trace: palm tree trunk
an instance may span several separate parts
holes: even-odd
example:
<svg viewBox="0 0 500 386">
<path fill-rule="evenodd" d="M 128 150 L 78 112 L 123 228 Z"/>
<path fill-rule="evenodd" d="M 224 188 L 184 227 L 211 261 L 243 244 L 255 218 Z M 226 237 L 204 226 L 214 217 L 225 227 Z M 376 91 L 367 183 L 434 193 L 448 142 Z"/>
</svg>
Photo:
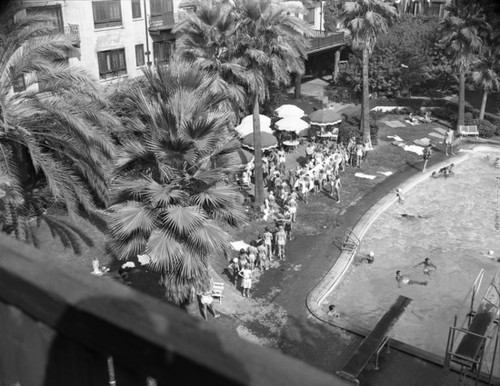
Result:
<svg viewBox="0 0 500 386">
<path fill-rule="evenodd" d="M 484 119 L 485 111 L 488 95 L 488 93 L 486 89 L 484 89 L 483 92 L 482 100 L 480 110 L 479 117 L 480 121 Z"/>
<path fill-rule="evenodd" d="M 299 72 L 295 73 L 294 82 L 294 97 L 295 99 L 299 99 L 301 96 L 301 86 L 302 76 Z"/>
<path fill-rule="evenodd" d="M 370 140 L 370 136 L 369 101 L 369 79 L 368 75 L 369 65 L 369 56 L 368 47 L 364 47 L 362 55 L 362 110 L 361 125 L 363 133 L 363 139 L 366 140 L 366 139 Z"/>
<path fill-rule="evenodd" d="M 336 83 L 339 75 L 339 63 L 340 59 L 341 49 L 339 49 L 335 52 L 334 61 L 334 70 L 332 80 L 334 84 Z"/>
<path fill-rule="evenodd" d="M 262 160 L 261 137 L 260 125 L 259 112 L 259 97 L 257 92 L 254 96 L 253 113 L 253 124 L 254 146 L 254 162 L 255 166 L 254 168 L 255 188 L 254 193 L 255 197 L 254 206 L 257 208 L 264 204 L 264 188 L 263 179 Z"/>
<path fill-rule="evenodd" d="M 458 126 L 464 125 L 465 103 L 465 68 L 462 66 L 459 73 L 459 99 L 458 103 L 459 107 L 457 123 L 457 129 L 458 131 Z"/>
</svg>

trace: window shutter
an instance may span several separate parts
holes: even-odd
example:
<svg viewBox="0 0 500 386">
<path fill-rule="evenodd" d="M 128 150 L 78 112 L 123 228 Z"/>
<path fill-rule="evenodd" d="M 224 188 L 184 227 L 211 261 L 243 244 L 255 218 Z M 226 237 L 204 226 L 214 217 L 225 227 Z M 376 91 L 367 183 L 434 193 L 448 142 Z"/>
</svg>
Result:
<svg viewBox="0 0 500 386">
<path fill-rule="evenodd" d="M 98 61 L 99 73 L 102 74 L 106 73 L 108 70 L 108 68 L 106 58 L 106 52 L 99 52 L 98 55 Z"/>
<path fill-rule="evenodd" d="M 140 66 L 144 65 L 145 60 L 144 57 L 144 48 L 143 44 L 140 44 L 135 46 L 136 64 L 136 66 Z"/>
<path fill-rule="evenodd" d="M 140 0 L 132 0 L 132 17 L 135 18 L 140 18 L 141 16 L 141 7 Z"/>
</svg>

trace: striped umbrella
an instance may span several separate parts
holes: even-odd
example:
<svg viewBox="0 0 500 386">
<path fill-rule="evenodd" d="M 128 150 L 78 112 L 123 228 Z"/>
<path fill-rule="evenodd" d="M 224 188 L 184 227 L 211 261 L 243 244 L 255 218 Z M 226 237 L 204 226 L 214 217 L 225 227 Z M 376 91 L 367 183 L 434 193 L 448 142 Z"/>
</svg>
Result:
<svg viewBox="0 0 500 386">
<path fill-rule="evenodd" d="M 300 108 L 294 105 L 288 104 L 284 104 L 276 109 L 275 111 L 278 116 L 278 117 L 285 118 L 300 118 L 304 116 L 305 115 L 304 110 L 300 109 Z"/>
<path fill-rule="evenodd" d="M 251 162 L 254 158 L 253 154 L 247 150 L 240 148 L 235 152 L 236 158 L 236 162 L 241 165 L 246 165 Z"/>
<path fill-rule="evenodd" d="M 276 122 L 275 126 L 279 130 L 291 132 L 294 132 L 298 134 L 309 127 L 309 124 L 303 120 L 299 118 L 285 118 Z"/>
<path fill-rule="evenodd" d="M 240 125 L 236 126 L 235 129 L 242 138 L 249 134 L 253 132 L 253 115 L 248 115 L 241 121 Z M 264 115 L 259 115 L 260 127 L 261 132 L 272 133 L 271 124 L 271 119 Z"/>
<path fill-rule="evenodd" d="M 311 122 L 317 125 L 329 125 L 339 123 L 342 121 L 342 117 L 340 113 L 334 109 L 325 108 L 325 109 L 318 110 L 314 112 L 309 115 Z"/>
<path fill-rule="evenodd" d="M 277 145 L 277 139 L 272 134 L 264 132 L 262 132 L 261 135 L 261 144 L 262 150 L 264 150 L 278 146 Z M 253 150 L 254 148 L 254 142 L 253 133 L 249 134 L 243 138 L 242 142 L 242 146 L 244 146 Z"/>
</svg>

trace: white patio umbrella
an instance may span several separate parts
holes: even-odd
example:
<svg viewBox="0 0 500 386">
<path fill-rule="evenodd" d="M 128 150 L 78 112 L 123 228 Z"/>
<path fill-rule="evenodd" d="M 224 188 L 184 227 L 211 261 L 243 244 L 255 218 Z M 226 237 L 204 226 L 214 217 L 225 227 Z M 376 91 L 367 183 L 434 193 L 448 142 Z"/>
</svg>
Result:
<svg viewBox="0 0 500 386">
<path fill-rule="evenodd" d="M 284 104 L 276 109 L 275 111 L 279 117 L 284 118 L 300 118 L 304 116 L 305 112 L 297 106 L 289 104 Z"/>
<path fill-rule="evenodd" d="M 309 127 L 309 124 L 303 120 L 299 118 L 285 118 L 276 122 L 275 125 L 278 130 L 286 131 L 290 132 L 294 132 L 298 134 Z"/>
<path fill-rule="evenodd" d="M 244 118 L 239 125 L 234 128 L 242 138 L 243 137 L 253 132 L 253 115 L 249 115 Z M 260 124 L 260 128 L 261 132 L 273 133 L 273 132 L 270 126 L 271 124 L 271 119 L 264 115 L 259 115 Z"/>
</svg>

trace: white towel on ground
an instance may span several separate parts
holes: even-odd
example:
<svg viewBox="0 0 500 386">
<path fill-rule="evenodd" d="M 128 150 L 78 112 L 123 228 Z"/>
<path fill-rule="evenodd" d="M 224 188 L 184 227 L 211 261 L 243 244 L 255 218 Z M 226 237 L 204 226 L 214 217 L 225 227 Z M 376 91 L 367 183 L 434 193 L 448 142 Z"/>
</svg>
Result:
<svg viewBox="0 0 500 386">
<path fill-rule="evenodd" d="M 377 177 L 373 175 L 363 174 L 365 173 L 361 173 L 357 172 L 359 173 L 355 173 L 355 176 L 361 178 L 369 179 L 371 180 L 376 178 Z"/>
<path fill-rule="evenodd" d="M 447 130 L 440 127 L 436 127 L 432 129 L 444 135 L 445 134 Z"/>
<path fill-rule="evenodd" d="M 424 148 L 420 146 L 414 145 L 404 145 L 402 148 L 406 151 L 413 152 L 419 155 L 422 155 L 423 153 Z"/>
<path fill-rule="evenodd" d="M 389 176 L 393 174 L 394 173 L 390 171 L 382 172 L 378 171 L 377 173 L 381 174 L 385 176 Z"/>
<path fill-rule="evenodd" d="M 243 241 L 244 240 L 238 240 L 240 241 L 230 242 L 230 243 L 233 249 L 237 251 L 241 250 L 242 249 L 247 250 L 250 245 Z"/>
<path fill-rule="evenodd" d="M 396 141 L 402 141 L 404 140 L 397 135 L 393 135 L 395 136 L 387 136 L 387 138 L 392 138 Z"/>
</svg>

